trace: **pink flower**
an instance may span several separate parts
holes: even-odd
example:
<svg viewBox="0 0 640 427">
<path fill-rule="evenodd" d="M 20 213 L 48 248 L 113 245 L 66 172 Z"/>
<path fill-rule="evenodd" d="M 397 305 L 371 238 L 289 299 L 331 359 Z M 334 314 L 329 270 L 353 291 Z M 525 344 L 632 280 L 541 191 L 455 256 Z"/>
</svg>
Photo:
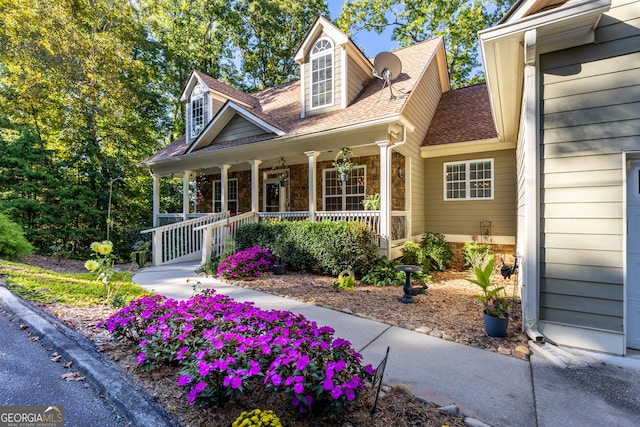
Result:
<svg viewBox="0 0 640 427">
<path fill-rule="evenodd" d="M 337 386 L 333 388 L 331 392 L 331 395 L 333 399 L 338 399 L 343 393 L 343 391 L 341 387 L 339 386 Z"/>
</svg>

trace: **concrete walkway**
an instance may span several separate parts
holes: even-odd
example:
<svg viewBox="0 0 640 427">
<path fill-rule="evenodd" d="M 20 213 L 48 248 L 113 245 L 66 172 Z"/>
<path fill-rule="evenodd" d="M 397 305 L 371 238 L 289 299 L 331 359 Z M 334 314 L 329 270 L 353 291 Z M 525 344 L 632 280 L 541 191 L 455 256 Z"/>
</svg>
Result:
<svg viewBox="0 0 640 427">
<path fill-rule="evenodd" d="M 539 351 L 534 351 L 530 362 L 459 344 L 367 319 L 281 297 L 231 285 L 212 278 L 199 277 L 195 272 L 198 263 L 184 263 L 170 266 L 147 268 L 136 274 L 133 280 L 141 286 L 172 298 L 185 299 L 193 295 L 194 285 L 199 289 L 212 288 L 241 302 L 252 301 L 260 308 L 286 310 L 302 314 L 308 319 L 335 329 L 335 336 L 349 340 L 364 357 L 364 362 L 377 366 L 390 346 L 390 352 L 383 382 L 394 385 L 404 383 L 417 395 L 442 405 L 457 404 L 465 415 L 494 426 L 571 426 L 600 425 L 617 426 L 640 425 L 640 359 L 600 356 L 595 354 L 561 349 L 575 363 L 564 369 L 559 368 Z"/>
</svg>

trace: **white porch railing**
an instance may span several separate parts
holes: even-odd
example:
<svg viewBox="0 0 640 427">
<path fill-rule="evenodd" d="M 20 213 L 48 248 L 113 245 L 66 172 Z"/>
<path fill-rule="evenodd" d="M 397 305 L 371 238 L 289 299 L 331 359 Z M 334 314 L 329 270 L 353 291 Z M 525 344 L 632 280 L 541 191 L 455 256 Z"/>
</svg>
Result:
<svg viewBox="0 0 640 427">
<path fill-rule="evenodd" d="M 214 223 L 207 224 L 196 228 L 193 230 L 202 232 L 203 243 L 202 244 L 201 259 L 203 265 L 214 256 L 218 256 L 223 252 L 228 236 L 235 236 L 236 230 L 241 226 L 246 224 L 258 222 L 258 215 L 254 212 L 249 212 L 240 215 L 223 219 Z"/>
<path fill-rule="evenodd" d="M 159 265 L 200 259 L 203 263 L 215 256 L 219 256 L 222 252 L 229 236 L 235 236 L 236 229 L 245 224 L 258 222 L 260 219 L 273 218 L 291 220 L 304 220 L 309 219 L 309 212 L 299 211 L 295 212 L 250 212 L 229 218 L 228 212 L 205 215 L 199 214 L 197 218 L 179 222 L 144 231 L 144 233 L 153 232 L 153 265 Z M 319 221 L 323 220 L 336 221 L 359 221 L 371 228 L 380 246 L 380 211 L 316 211 L 314 220 Z M 391 221 L 391 243 L 400 243 L 407 239 L 407 212 L 393 211 Z"/>
<path fill-rule="evenodd" d="M 193 219 L 142 231 L 142 233 L 152 233 L 153 255 L 153 264 L 158 265 L 197 260 L 201 258 L 202 240 L 202 232 L 200 228 L 205 225 L 216 222 L 228 217 L 228 212 L 221 212 L 198 217 Z"/>
<path fill-rule="evenodd" d="M 176 223 L 184 221 L 184 215 L 181 213 L 161 213 L 157 215 L 157 217 L 159 226 L 171 225 Z M 210 213 L 188 213 L 187 216 L 187 220 L 201 218 L 212 214 Z"/>
</svg>

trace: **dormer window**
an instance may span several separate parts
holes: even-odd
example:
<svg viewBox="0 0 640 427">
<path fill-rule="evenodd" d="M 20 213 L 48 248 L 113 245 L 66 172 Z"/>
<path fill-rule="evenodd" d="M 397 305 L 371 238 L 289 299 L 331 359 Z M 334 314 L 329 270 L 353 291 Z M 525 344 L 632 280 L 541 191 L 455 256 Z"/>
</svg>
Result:
<svg viewBox="0 0 640 427">
<path fill-rule="evenodd" d="M 333 43 L 328 39 L 324 38 L 317 41 L 314 45 L 311 51 L 311 108 L 318 108 L 331 105 L 333 104 Z"/>
<path fill-rule="evenodd" d="M 190 132 L 191 138 L 197 137 L 204 128 L 207 112 L 207 101 L 202 87 L 199 85 L 192 90 L 190 105 Z"/>
</svg>

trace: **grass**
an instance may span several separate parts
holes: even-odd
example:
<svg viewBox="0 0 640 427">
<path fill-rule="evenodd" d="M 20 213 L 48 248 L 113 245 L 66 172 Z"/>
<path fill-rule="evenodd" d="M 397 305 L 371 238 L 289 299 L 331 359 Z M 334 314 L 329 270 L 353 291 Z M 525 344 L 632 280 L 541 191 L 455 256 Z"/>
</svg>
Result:
<svg viewBox="0 0 640 427">
<path fill-rule="evenodd" d="M 96 274 L 88 273 L 58 273 L 37 267 L 24 264 L 0 260 L 0 277 L 8 286 L 11 291 L 25 299 L 45 303 L 57 303 L 75 306 L 85 306 L 105 304 L 106 289 L 102 282 L 96 280 Z M 147 290 L 137 285 L 131 281 L 131 275 L 129 271 L 116 273 L 111 277 L 112 286 L 121 286 L 114 300 L 115 305 L 125 305 L 132 300 L 151 293 Z"/>
</svg>

